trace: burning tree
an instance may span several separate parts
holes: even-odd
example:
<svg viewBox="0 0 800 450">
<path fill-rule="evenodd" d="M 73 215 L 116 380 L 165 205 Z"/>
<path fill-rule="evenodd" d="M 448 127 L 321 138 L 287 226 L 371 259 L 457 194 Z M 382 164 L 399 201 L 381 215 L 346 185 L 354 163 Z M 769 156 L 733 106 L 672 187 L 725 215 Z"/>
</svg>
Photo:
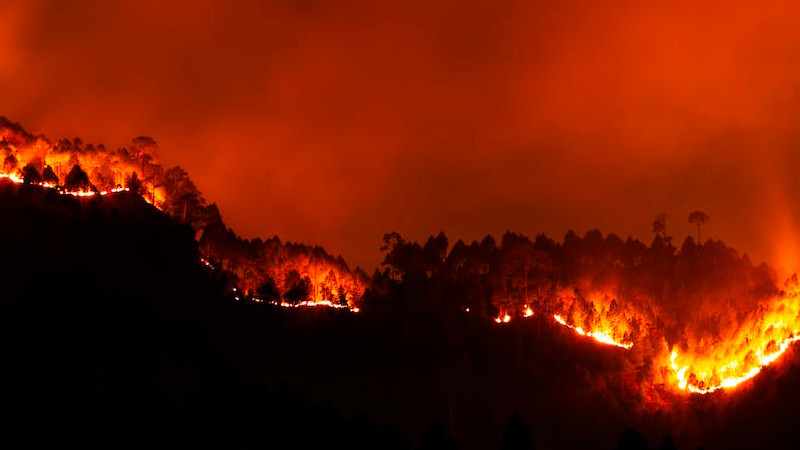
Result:
<svg viewBox="0 0 800 450">
<path fill-rule="evenodd" d="M 10 173 L 17 169 L 18 163 L 18 159 L 12 154 L 10 154 L 5 157 L 3 164 L 3 171 L 6 173 Z"/>
<path fill-rule="evenodd" d="M 167 200 L 164 209 L 168 211 L 172 216 L 181 218 L 182 222 L 193 223 L 204 201 L 199 191 L 192 181 L 187 172 L 180 167 L 176 166 L 166 171 L 163 178 L 163 184 L 167 193 Z"/>
</svg>

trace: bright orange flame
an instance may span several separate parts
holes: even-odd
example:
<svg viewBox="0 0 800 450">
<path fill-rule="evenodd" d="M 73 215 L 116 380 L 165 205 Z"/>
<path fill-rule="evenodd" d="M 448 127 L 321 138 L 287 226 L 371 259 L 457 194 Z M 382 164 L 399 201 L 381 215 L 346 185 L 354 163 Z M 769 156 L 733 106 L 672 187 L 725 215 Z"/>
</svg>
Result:
<svg viewBox="0 0 800 450">
<path fill-rule="evenodd" d="M 560 315 L 556 314 L 553 317 L 556 322 L 573 330 L 580 335 L 590 337 L 599 342 L 605 344 L 628 349 L 633 347 L 633 343 L 624 343 L 614 340 L 611 332 L 598 330 L 588 332 L 579 327 L 569 325 Z"/>
</svg>

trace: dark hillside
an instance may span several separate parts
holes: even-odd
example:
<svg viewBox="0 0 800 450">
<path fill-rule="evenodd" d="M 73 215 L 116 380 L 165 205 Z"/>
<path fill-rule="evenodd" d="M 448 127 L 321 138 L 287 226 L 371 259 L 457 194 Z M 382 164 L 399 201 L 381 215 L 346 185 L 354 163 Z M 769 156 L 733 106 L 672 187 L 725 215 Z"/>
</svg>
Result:
<svg viewBox="0 0 800 450">
<path fill-rule="evenodd" d="M 453 441 L 462 449 L 500 448 L 504 435 L 531 436 L 537 448 L 612 448 L 625 430 L 634 427 L 653 445 L 671 433 L 680 448 L 794 447 L 800 375 L 794 351 L 739 391 L 703 396 L 669 396 L 640 382 L 652 363 L 645 350 L 601 346 L 539 315 L 498 325 L 482 316 L 442 306 L 434 284 L 388 286 L 385 294 L 368 293 L 362 314 L 330 309 L 287 309 L 235 301 L 223 276 L 200 263 L 193 231 L 144 202 L 139 196 L 123 194 L 79 200 L 34 186 L 0 182 L 0 252 L 5 259 L 0 276 L 0 349 L 4 370 L 0 371 L 0 420 L 4 447 L 150 447 L 157 446 L 241 448 L 451 448 Z M 636 441 L 638 434 L 626 433 L 626 439 Z"/>
<path fill-rule="evenodd" d="M 0 182 L 0 253 L 5 259 L 0 276 L 4 294 L 0 297 L 0 352 L 4 368 L 0 373 L 0 444 L 3 448 L 112 447 L 152 447 L 157 446 L 275 448 L 319 448 L 320 441 L 355 448 L 372 448 L 381 441 L 402 449 L 402 440 L 363 417 L 346 421 L 334 408 L 320 406 L 291 388 L 243 382 L 239 370 L 218 344 L 219 319 L 230 306 L 219 281 L 200 264 L 192 229 L 177 224 L 136 196 L 123 194 L 95 199 L 75 199 L 36 187 Z"/>
</svg>

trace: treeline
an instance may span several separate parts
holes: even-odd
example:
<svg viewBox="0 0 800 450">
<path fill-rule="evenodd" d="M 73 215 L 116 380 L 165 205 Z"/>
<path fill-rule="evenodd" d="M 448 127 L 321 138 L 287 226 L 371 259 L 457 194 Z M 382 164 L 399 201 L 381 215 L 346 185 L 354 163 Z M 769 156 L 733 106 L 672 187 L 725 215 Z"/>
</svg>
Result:
<svg viewBox="0 0 800 450">
<path fill-rule="evenodd" d="M 748 256 L 740 254 L 720 241 L 708 240 L 700 245 L 691 237 L 686 238 L 680 248 L 675 247 L 670 238 L 657 234 L 649 245 L 630 237 L 624 240 L 614 234 L 603 235 L 599 230 L 592 230 L 581 236 L 570 230 L 560 243 L 540 233 L 533 239 L 508 231 L 498 243 L 492 236 L 467 244 L 460 240 L 451 247 L 444 233 L 432 236 L 423 244 L 405 240 L 396 232 L 384 236 L 384 271 L 374 273 L 364 304 L 364 311 L 418 312 L 423 311 L 456 311 L 490 320 L 509 316 L 510 320 L 528 315 L 560 316 L 566 323 L 588 332 L 605 331 L 617 341 L 652 346 L 654 356 L 674 347 L 686 350 L 691 343 L 720 339 L 726 329 L 737 330 L 753 318 L 746 312 L 758 310 L 781 294 L 781 287 L 773 270 L 766 265 L 753 265 Z"/>
<path fill-rule="evenodd" d="M 157 142 L 148 137 L 136 137 L 128 148 L 108 149 L 102 144 L 85 144 L 79 137 L 52 142 L 43 136 L 35 136 L 26 132 L 20 125 L 0 116 L 0 155 L 3 161 L 3 173 L 16 176 L 32 183 L 48 182 L 71 191 L 92 191 L 127 188 L 167 213 L 177 221 L 192 226 L 204 258 L 227 273 L 230 286 L 243 290 L 247 298 L 262 301 L 296 303 L 306 301 L 314 302 L 325 301 L 342 306 L 355 307 L 363 294 L 367 278 L 361 270 L 351 270 L 342 258 L 330 255 L 323 248 L 281 241 L 277 236 L 267 240 L 242 238 L 225 225 L 215 203 L 208 204 L 186 171 L 179 167 L 165 168 L 159 163 Z"/>
</svg>

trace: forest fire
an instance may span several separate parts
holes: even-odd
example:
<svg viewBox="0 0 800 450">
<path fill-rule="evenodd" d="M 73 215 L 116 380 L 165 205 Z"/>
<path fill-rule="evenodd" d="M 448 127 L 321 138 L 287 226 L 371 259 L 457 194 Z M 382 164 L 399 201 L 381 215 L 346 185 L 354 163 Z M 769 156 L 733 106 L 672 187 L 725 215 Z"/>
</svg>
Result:
<svg viewBox="0 0 800 450">
<path fill-rule="evenodd" d="M 543 317 L 603 345 L 645 352 L 658 362 L 645 377 L 656 378 L 656 372 L 663 369 L 677 392 L 707 394 L 741 385 L 778 360 L 794 342 L 800 340 L 800 287 L 795 276 L 781 289 L 776 286 L 774 273 L 766 266 L 753 266 L 749 259 L 715 241 L 701 245 L 688 238 L 679 251 L 661 231 L 649 247 L 635 240 L 623 241 L 614 235 L 603 236 L 595 229 L 582 238 L 570 232 L 561 245 L 540 235 L 535 242 L 508 232 L 499 247 L 490 237 L 468 246 L 459 241 L 448 253 L 449 243 L 442 232 L 423 245 L 403 240 L 397 232 L 384 237 L 387 270 L 369 279 L 361 269 L 350 270 L 343 259 L 330 256 L 323 249 L 272 239 L 243 240 L 224 225 L 215 204 L 207 205 L 186 172 L 177 167 L 164 171 L 154 157 L 155 142 L 148 138 L 135 138 L 131 151 L 121 149 L 112 152 L 74 140 L 51 144 L 43 138 L 28 135 L 16 125 L 3 121 L 0 125 L 0 149 L 5 153 L 0 178 L 16 184 L 34 184 L 66 196 L 87 198 L 131 191 L 195 231 L 202 264 L 225 279 L 234 300 L 262 303 L 284 308 L 332 308 L 359 312 L 361 299 L 368 286 L 378 292 L 389 292 L 406 282 L 425 287 L 438 276 L 457 288 L 459 309 L 505 325 L 518 318 Z M 484 315 L 490 304 L 499 315 Z"/>
<path fill-rule="evenodd" d="M 29 183 L 49 189 L 54 189 L 62 195 L 70 195 L 74 197 L 91 197 L 99 195 L 102 196 L 122 192 L 129 192 L 129 188 L 118 187 L 100 191 L 87 191 L 83 190 L 73 191 L 67 190 L 62 187 L 52 183 L 44 182 L 37 182 L 33 183 Z M 16 184 L 23 184 L 24 180 L 13 174 L 0 173 L 0 179 L 7 179 Z"/>
<path fill-rule="evenodd" d="M 158 162 L 156 141 L 147 137 L 138 137 L 132 140 L 130 148 L 110 150 L 101 145 L 85 144 L 78 138 L 51 142 L 44 137 L 29 134 L 19 126 L 0 116 L 0 178 L 19 184 L 37 185 L 75 198 L 89 198 L 124 192 L 133 192 L 155 207 L 195 230 L 201 253 L 201 260 L 207 267 L 227 273 L 229 285 L 242 289 L 234 296 L 240 298 L 262 298 L 271 303 L 282 306 L 318 306 L 356 310 L 366 284 L 366 275 L 359 270 L 350 271 L 343 259 L 333 257 L 320 248 L 281 242 L 277 239 L 248 241 L 240 238 L 224 225 L 215 204 L 208 205 L 185 171 L 178 166 L 166 170 Z"/>
<path fill-rule="evenodd" d="M 615 333 L 611 332 L 598 330 L 592 331 L 585 331 L 582 327 L 570 325 L 558 314 L 554 314 L 553 317 L 554 321 L 560 325 L 568 328 L 580 335 L 583 336 L 589 337 L 600 343 L 617 347 L 629 349 L 635 345 L 632 343 L 624 343 L 616 341 L 612 336 Z M 511 322 L 512 318 L 511 314 L 502 314 L 494 319 L 495 323 L 507 323 Z M 525 306 L 522 317 L 526 318 L 534 316 L 534 312 L 530 307 Z"/>
<path fill-rule="evenodd" d="M 778 360 L 794 342 L 800 340 L 800 330 L 786 326 L 786 322 L 791 321 L 800 325 L 800 313 L 797 301 L 798 295 L 794 284 L 795 291 L 780 302 L 772 305 L 771 309 L 764 308 L 761 316 L 752 323 L 743 328 L 740 340 L 722 340 L 711 345 L 697 347 L 681 353 L 677 350 L 672 350 L 667 366 L 672 370 L 675 384 L 679 390 L 697 394 L 709 394 L 720 390 L 733 388 L 755 377 L 766 367 Z M 618 330 L 608 330 L 596 329 L 589 331 L 578 325 L 569 324 L 560 314 L 553 314 L 553 318 L 556 323 L 572 330 L 579 335 L 589 337 L 599 343 L 626 349 L 632 348 L 635 343 L 618 341 L 613 336 L 620 334 Z M 508 323 L 513 319 L 510 314 L 504 313 L 493 319 L 497 324 Z M 532 309 L 526 306 L 523 316 L 528 317 L 534 315 Z"/>
<path fill-rule="evenodd" d="M 581 327 L 569 325 L 562 317 L 556 314 L 553 317 L 556 322 L 575 331 L 579 335 L 590 337 L 598 342 L 627 349 L 633 347 L 633 343 L 623 343 L 615 341 L 611 336 L 611 332 L 601 331 L 584 331 Z"/>
<path fill-rule="evenodd" d="M 776 316 L 783 316 L 798 325 L 797 293 L 790 297 L 795 300 L 793 308 L 788 307 L 789 303 L 782 303 L 772 311 L 766 313 L 762 319 L 751 325 L 749 332 L 743 335 L 741 340 L 724 341 L 710 348 L 702 355 L 688 353 L 679 355 L 676 349 L 670 354 L 670 367 L 674 373 L 679 388 L 693 393 L 706 394 L 723 389 L 735 387 L 756 376 L 766 367 L 778 360 L 794 342 L 800 340 L 800 330 L 786 326 L 783 320 L 778 317 L 776 322 L 770 322 L 766 319 L 776 319 Z"/>
</svg>

